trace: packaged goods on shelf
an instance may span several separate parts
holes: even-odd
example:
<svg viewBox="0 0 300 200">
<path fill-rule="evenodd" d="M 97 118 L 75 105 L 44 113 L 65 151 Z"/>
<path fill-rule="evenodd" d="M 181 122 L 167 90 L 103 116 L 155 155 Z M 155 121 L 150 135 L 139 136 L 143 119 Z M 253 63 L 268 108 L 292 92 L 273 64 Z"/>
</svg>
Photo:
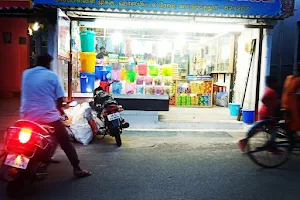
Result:
<svg viewBox="0 0 300 200">
<path fill-rule="evenodd" d="M 175 97 L 176 95 L 176 106 L 184 106 L 205 107 L 212 107 L 212 89 L 213 83 L 212 85 L 212 80 L 204 80 L 206 81 L 198 80 L 176 80 L 175 93 L 176 91 Z"/>
<path fill-rule="evenodd" d="M 119 58 L 118 54 L 109 54 L 108 57 L 109 62 L 112 63 L 117 63 L 119 59 Z"/>
<path fill-rule="evenodd" d="M 129 59 L 128 57 L 122 57 L 120 56 L 118 61 L 120 62 L 118 63 L 128 63 Z"/>
</svg>

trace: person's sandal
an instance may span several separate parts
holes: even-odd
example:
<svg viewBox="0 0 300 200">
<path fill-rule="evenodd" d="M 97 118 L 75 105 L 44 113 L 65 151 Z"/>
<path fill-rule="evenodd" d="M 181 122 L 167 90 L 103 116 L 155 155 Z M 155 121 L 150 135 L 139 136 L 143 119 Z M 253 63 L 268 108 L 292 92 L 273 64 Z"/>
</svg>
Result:
<svg viewBox="0 0 300 200">
<path fill-rule="evenodd" d="M 245 153 L 247 144 L 247 140 L 245 139 L 243 139 L 239 141 L 238 144 L 239 147 L 243 153 Z"/>
<path fill-rule="evenodd" d="M 80 170 L 82 171 L 80 171 L 75 172 L 74 170 L 74 176 L 77 178 L 82 178 L 87 177 L 92 175 L 92 173 L 85 170 Z"/>
</svg>

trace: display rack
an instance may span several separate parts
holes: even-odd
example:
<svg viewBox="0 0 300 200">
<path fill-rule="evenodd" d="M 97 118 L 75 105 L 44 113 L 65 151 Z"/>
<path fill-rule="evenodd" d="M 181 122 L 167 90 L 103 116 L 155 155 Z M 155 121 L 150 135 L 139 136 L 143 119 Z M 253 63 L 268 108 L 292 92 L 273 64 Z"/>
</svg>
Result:
<svg viewBox="0 0 300 200">
<path fill-rule="evenodd" d="M 196 107 L 209 108 L 213 107 L 213 83 L 212 79 L 210 79 L 204 78 L 206 79 L 188 80 L 184 79 L 180 80 L 176 80 L 175 101 L 175 106 L 180 107 Z"/>
</svg>

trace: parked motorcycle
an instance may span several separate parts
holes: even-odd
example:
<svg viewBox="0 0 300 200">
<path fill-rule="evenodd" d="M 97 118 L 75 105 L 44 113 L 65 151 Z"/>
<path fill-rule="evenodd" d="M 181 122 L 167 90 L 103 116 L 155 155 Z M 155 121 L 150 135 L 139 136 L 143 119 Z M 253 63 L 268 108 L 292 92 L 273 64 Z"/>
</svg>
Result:
<svg viewBox="0 0 300 200">
<path fill-rule="evenodd" d="M 124 111 L 123 106 L 118 104 L 118 102 L 108 93 L 104 91 L 114 82 L 110 82 L 112 83 L 107 84 L 104 89 L 101 87 L 96 88 L 94 92 L 94 96 L 93 101 L 90 102 L 90 106 L 93 110 L 97 112 L 97 115 L 98 119 L 102 121 L 105 127 L 101 127 L 98 132 L 100 135 L 102 131 L 104 134 L 103 138 L 108 134 L 113 137 L 115 137 L 116 142 L 119 147 L 122 145 L 121 135 L 124 128 L 128 128 L 129 127 L 129 123 L 124 120 L 121 116 L 120 113 Z"/>
<path fill-rule="evenodd" d="M 56 138 L 52 135 L 55 131 L 54 127 L 39 124 L 35 122 L 26 120 L 19 120 L 12 126 L 7 129 L 4 139 L 5 145 L 5 150 L 0 159 L 0 178 L 7 182 L 7 195 L 12 196 L 18 194 L 18 190 L 22 189 L 26 181 L 32 182 L 45 180 L 47 176 L 47 168 L 49 164 L 57 146 Z M 67 117 L 63 116 L 61 120 L 67 120 Z"/>
</svg>

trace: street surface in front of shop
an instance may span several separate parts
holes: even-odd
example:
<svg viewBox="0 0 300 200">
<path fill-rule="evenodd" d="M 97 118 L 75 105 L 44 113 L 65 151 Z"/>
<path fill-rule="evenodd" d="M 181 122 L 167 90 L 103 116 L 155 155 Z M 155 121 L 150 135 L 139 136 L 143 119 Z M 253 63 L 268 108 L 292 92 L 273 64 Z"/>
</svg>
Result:
<svg viewBox="0 0 300 200">
<path fill-rule="evenodd" d="M 62 163 L 49 165 L 49 176 L 45 181 L 35 183 L 26 187 L 21 199 L 40 200 L 54 199 L 71 200 L 94 200 L 104 199 L 111 200 L 162 200 L 181 199 L 188 200 L 192 199 L 199 200 L 289 200 L 297 199 L 300 194 L 298 188 L 300 180 L 300 161 L 298 157 L 294 157 L 286 165 L 279 169 L 270 170 L 262 169 L 255 165 L 237 149 L 236 142 L 246 134 L 242 131 L 231 130 L 227 131 L 217 130 L 155 130 L 126 130 L 122 136 L 123 144 L 121 148 L 116 147 L 114 138 L 108 136 L 102 140 L 98 138 L 86 147 L 80 144 L 75 145 L 81 160 L 81 166 L 92 171 L 93 176 L 83 179 L 74 179 L 72 175 L 72 168 L 63 152 L 59 148 L 55 156 Z M 18 117 L 18 101 L 2 101 L 0 109 L 3 114 L 0 118 L 0 129 L 3 130 L 7 126 L 13 123 Z M 0 182 L 0 200 L 8 199 L 5 194 L 5 183 Z M 4 135 L 1 131 L 0 138 Z"/>
<path fill-rule="evenodd" d="M 168 200 L 172 199 L 219 200 L 265 200 L 269 199 L 276 200 L 283 200 L 296 199 L 299 195 L 300 160 L 296 157 L 281 169 L 269 170 L 262 169 L 254 165 L 247 157 L 242 155 L 236 146 L 236 138 L 222 132 L 207 134 L 195 134 L 195 132 L 182 133 L 146 132 L 135 133 L 126 131 L 123 136 L 123 146 L 119 148 L 116 147 L 114 139 L 109 137 L 103 140 L 99 139 L 87 146 L 76 145 L 81 161 L 81 165 L 93 172 L 93 176 L 83 179 L 73 179 L 72 174 L 72 169 L 64 153 L 60 149 L 55 156 L 60 160 L 61 164 L 52 164 L 49 168 L 49 177 L 44 181 L 27 186 L 21 199 L 37 199 L 50 200 L 54 199 L 75 200 L 87 199 L 127 200 L 135 199 L 140 200 Z M 0 199 L 5 199 L 5 184 L 0 182 Z"/>
</svg>

